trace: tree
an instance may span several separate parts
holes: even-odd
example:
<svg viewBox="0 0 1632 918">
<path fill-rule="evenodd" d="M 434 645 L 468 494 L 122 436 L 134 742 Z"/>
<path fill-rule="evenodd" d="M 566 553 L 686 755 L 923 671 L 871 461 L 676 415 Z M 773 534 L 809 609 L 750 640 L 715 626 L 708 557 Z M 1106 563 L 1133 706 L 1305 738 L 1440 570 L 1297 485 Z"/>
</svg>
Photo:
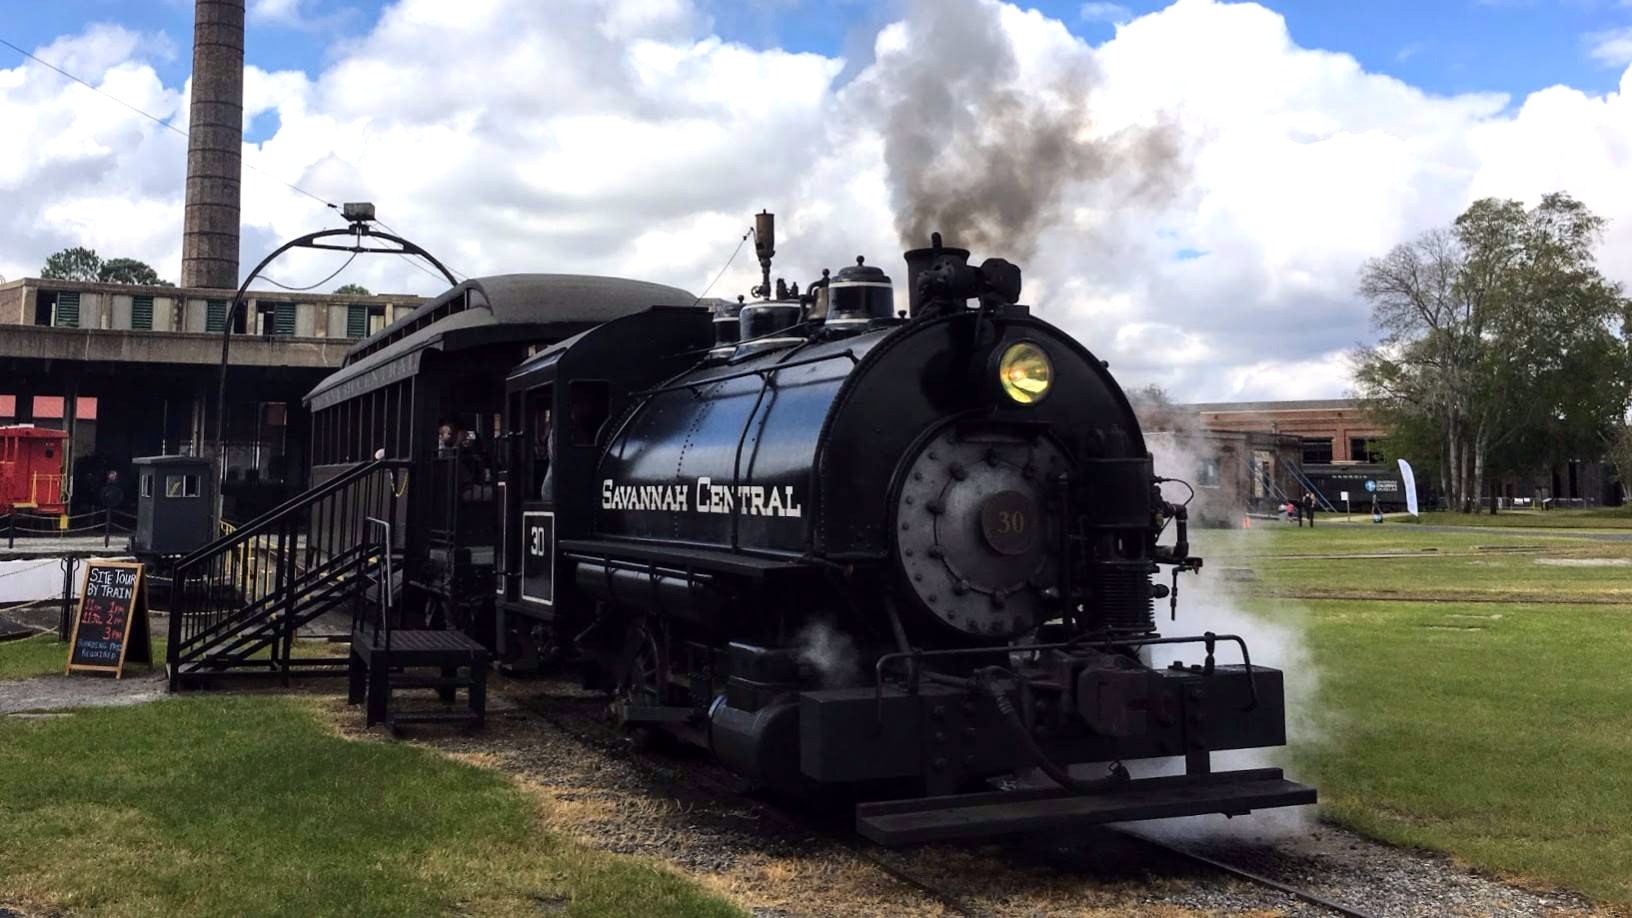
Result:
<svg viewBox="0 0 1632 918">
<path fill-rule="evenodd" d="M 365 287 L 359 284 L 353 283 L 349 283 L 338 288 L 333 292 L 338 295 L 372 296 L 371 292 Z"/>
<path fill-rule="evenodd" d="M 1127 392 L 1127 397 L 1142 427 L 1146 430 L 1179 430 L 1183 425 L 1184 418 L 1164 389 L 1155 384 L 1150 384 Z"/>
<path fill-rule="evenodd" d="M 1356 384 L 1368 404 L 1418 448 L 1437 439 L 1441 484 L 1453 506 L 1471 511 L 1492 475 L 1556 461 L 1596 447 L 1625 414 L 1632 377 L 1626 338 L 1628 303 L 1598 271 L 1592 251 L 1605 222 L 1567 194 L 1553 193 L 1528 212 L 1520 202 L 1485 199 L 1475 202 L 1448 228 L 1434 230 L 1363 266 L 1358 290 L 1371 304 L 1382 342 L 1358 354 Z"/>
<path fill-rule="evenodd" d="M 96 281 L 103 263 L 94 250 L 81 247 L 72 247 L 57 252 L 49 256 L 40 273 L 40 278 L 79 281 Z"/>
<path fill-rule="evenodd" d="M 172 286 L 169 282 L 162 280 L 154 269 L 142 261 L 128 258 L 113 258 L 102 263 L 98 272 L 97 280 L 108 283 L 157 286 Z"/>
<path fill-rule="evenodd" d="M 174 286 L 159 278 L 156 271 L 144 262 L 129 258 L 114 258 L 103 261 L 94 250 L 82 247 L 72 247 L 50 255 L 40 273 L 40 278 L 138 285 Z"/>
</svg>

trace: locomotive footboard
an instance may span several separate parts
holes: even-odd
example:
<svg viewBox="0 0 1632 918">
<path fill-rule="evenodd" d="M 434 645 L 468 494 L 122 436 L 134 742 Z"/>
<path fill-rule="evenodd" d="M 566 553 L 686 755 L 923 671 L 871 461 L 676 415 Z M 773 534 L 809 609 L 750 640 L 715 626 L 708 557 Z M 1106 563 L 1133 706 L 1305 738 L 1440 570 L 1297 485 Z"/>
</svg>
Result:
<svg viewBox="0 0 1632 918">
<path fill-rule="evenodd" d="M 1285 779 L 1278 767 L 1195 775 L 1185 775 L 1131 780 L 1119 790 L 1101 794 L 1081 794 L 1055 786 L 866 803 L 857 807 L 856 824 L 858 833 L 880 844 L 891 846 L 985 838 L 1011 834 L 1066 830 L 1111 823 L 1212 814 L 1243 815 L 1256 809 L 1315 804 L 1316 789 Z"/>
</svg>

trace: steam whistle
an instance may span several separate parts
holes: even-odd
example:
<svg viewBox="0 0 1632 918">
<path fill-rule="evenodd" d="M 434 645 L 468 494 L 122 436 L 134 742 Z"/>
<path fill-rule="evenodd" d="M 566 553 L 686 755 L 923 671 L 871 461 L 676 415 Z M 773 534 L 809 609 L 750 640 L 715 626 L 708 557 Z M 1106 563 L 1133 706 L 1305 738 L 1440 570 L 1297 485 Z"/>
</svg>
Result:
<svg viewBox="0 0 1632 918">
<path fill-rule="evenodd" d="M 775 216 L 767 211 L 763 211 L 755 216 L 754 232 L 755 238 L 755 249 L 762 272 L 762 284 L 750 290 L 753 296 L 763 299 L 770 299 L 772 294 L 771 273 L 772 259 L 775 253 Z"/>
</svg>

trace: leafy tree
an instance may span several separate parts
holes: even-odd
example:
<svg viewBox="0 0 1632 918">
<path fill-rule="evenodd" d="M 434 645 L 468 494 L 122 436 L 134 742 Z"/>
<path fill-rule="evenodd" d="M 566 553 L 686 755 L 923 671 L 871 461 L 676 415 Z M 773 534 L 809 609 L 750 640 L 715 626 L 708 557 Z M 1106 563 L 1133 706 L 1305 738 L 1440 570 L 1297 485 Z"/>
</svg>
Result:
<svg viewBox="0 0 1632 918">
<path fill-rule="evenodd" d="M 40 273 L 40 278 L 79 281 L 96 281 L 103 262 L 95 251 L 84 247 L 72 247 L 57 252 L 49 256 Z"/>
<path fill-rule="evenodd" d="M 73 247 L 51 254 L 40 273 L 41 278 L 52 279 L 157 286 L 174 286 L 159 277 L 154 269 L 142 261 L 126 258 L 101 259 L 94 250 L 82 247 Z"/>
<path fill-rule="evenodd" d="M 1136 389 L 1129 390 L 1126 394 L 1142 427 L 1147 430 L 1177 430 L 1181 425 L 1180 413 L 1165 390 L 1156 384 L 1150 384 Z"/>
<path fill-rule="evenodd" d="M 337 295 L 345 295 L 372 296 L 371 292 L 365 287 L 359 284 L 353 283 L 349 283 L 338 288 L 333 292 Z"/>
<path fill-rule="evenodd" d="M 108 283 L 157 286 L 172 286 L 169 282 L 162 280 L 151 266 L 139 260 L 127 258 L 113 258 L 102 263 L 98 272 L 98 280 Z"/>
<path fill-rule="evenodd" d="M 1605 222 L 1567 194 L 1553 193 L 1528 212 L 1519 201 L 1478 200 L 1448 228 L 1434 230 L 1364 265 L 1359 290 L 1372 304 L 1374 325 L 1384 334 L 1381 343 L 1358 354 L 1356 383 L 1367 403 L 1400 431 L 1397 442 L 1419 450 L 1437 440 L 1438 470 L 1446 497 L 1464 512 L 1473 508 L 1493 475 L 1566 459 L 1597 448 L 1625 414 L 1632 378 L 1626 335 L 1629 302 L 1598 270 L 1592 251 Z"/>
</svg>

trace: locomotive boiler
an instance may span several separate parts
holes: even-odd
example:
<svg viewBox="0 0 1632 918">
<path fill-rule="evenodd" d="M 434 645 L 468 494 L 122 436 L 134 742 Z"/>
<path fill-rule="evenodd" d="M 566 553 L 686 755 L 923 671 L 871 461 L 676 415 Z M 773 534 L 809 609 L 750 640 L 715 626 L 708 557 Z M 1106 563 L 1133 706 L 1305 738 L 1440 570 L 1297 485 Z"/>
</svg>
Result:
<svg viewBox="0 0 1632 918">
<path fill-rule="evenodd" d="M 1155 604 L 1175 602 L 1179 573 L 1201 568 L 1188 549 L 1185 507 L 1166 501 L 1135 416 L 1106 364 L 1020 302 L 1021 270 L 1000 258 L 978 264 L 940 240 L 906 254 L 906 309 L 897 311 L 894 279 L 861 259 L 800 289 L 770 280 L 773 227 L 761 214 L 758 243 L 765 274 L 755 300 L 706 309 L 663 306 L 623 316 L 540 350 L 506 379 L 496 640 L 509 658 L 570 645 L 611 695 L 610 713 L 638 738 L 666 737 L 703 746 L 736 771 L 784 790 L 846 784 L 870 801 L 857 807 L 858 830 L 887 844 L 1312 803 L 1316 794 L 1273 769 L 1213 772 L 1212 752 L 1285 743 L 1282 673 L 1252 664 L 1245 641 L 1230 635 L 1161 636 Z M 1178 775 L 1135 779 L 1126 762 L 1163 758 Z M 1192 662 L 1152 667 L 1155 646 L 1179 645 Z"/>
</svg>

